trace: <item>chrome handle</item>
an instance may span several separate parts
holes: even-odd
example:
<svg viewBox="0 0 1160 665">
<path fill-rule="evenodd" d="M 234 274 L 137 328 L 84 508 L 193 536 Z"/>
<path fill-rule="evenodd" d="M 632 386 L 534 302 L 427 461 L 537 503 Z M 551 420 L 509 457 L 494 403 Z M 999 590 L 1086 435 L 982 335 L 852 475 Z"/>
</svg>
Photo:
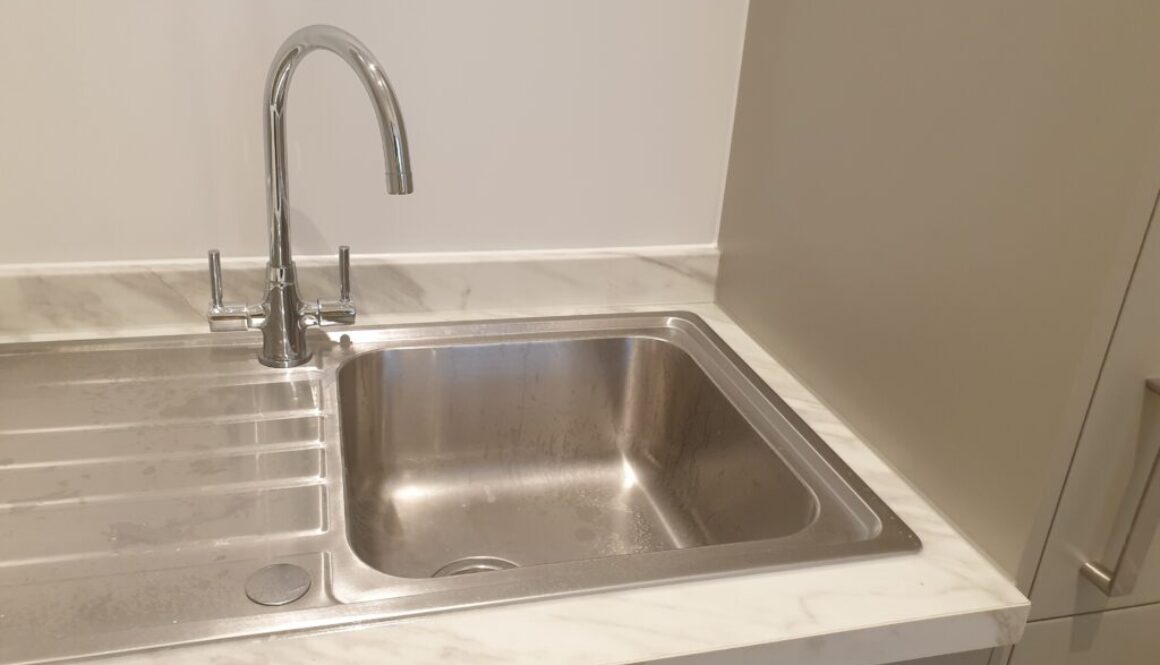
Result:
<svg viewBox="0 0 1160 665">
<path fill-rule="evenodd" d="M 350 299 L 350 247 L 345 245 L 339 247 L 339 299 L 335 301 L 316 301 L 312 303 L 304 303 L 300 309 L 300 315 L 306 325 L 349 325 L 355 323 L 357 311 Z"/>
<path fill-rule="evenodd" d="M 1110 568 L 1096 561 L 1084 562 L 1080 573 L 1110 597 L 1130 594 L 1134 587 L 1160 521 L 1160 491 L 1157 487 L 1160 476 L 1160 452 L 1158 452 L 1149 471 L 1141 497 L 1131 520 L 1128 533 L 1114 567 Z M 1160 379 L 1148 379 L 1147 386 L 1153 397 L 1160 396 Z"/>
<path fill-rule="evenodd" d="M 211 309 L 220 309 L 223 304 L 223 293 L 220 254 L 219 250 L 213 249 L 208 252 L 211 290 Z"/>
<path fill-rule="evenodd" d="M 357 311 L 353 305 L 348 301 L 319 301 L 305 307 L 303 315 L 308 325 L 350 325 L 355 323 Z"/>
<path fill-rule="evenodd" d="M 339 247 L 339 264 L 340 292 L 339 301 L 345 303 L 350 301 L 350 250 L 349 246 L 344 245 Z"/>
<path fill-rule="evenodd" d="M 220 253 L 217 249 L 208 251 L 211 297 L 210 307 L 207 312 L 207 318 L 211 331 L 219 332 L 242 331 L 261 328 L 264 323 L 265 313 L 261 305 L 250 305 L 235 303 L 225 303 L 223 299 L 223 284 Z"/>
</svg>

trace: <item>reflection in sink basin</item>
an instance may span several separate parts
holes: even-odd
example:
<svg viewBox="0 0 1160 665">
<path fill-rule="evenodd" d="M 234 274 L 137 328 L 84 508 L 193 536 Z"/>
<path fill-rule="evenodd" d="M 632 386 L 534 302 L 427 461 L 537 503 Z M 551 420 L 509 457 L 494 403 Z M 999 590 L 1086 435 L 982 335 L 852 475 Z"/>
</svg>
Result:
<svg viewBox="0 0 1160 665">
<path fill-rule="evenodd" d="M 884 549 L 909 549 L 897 539 L 881 537 L 884 523 L 832 470 L 811 457 L 810 444 L 825 447 L 798 420 L 745 381 L 751 375 L 692 319 L 669 318 L 663 326 L 638 330 L 578 329 L 375 350 L 352 358 L 339 373 L 348 540 L 358 558 L 389 576 L 416 578 L 627 555 L 768 540 L 763 559 L 772 564 L 804 543 L 831 546 L 879 540 Z M 890 530 L 906 529 L 894 519 Z"/>
</svg>

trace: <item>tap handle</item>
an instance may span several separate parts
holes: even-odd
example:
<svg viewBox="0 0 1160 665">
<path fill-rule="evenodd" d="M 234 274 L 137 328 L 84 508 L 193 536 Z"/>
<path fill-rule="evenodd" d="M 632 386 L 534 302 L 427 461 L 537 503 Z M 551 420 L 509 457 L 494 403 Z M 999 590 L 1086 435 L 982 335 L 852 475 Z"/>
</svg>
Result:
<svg viewBox="0 0 1160 665">
<path fill-rule="evenodd" d="M 340 302 L 347 303 L 350 299 L 350 250 L 349 246 L 344 245 L 339 247 L 339 254 Z"/>
<path fill-rule="evenodd" d="M 355 322 L 357 311 L 350 298 L 350 250 L 349 246 L 344 245 L 339 247 L 339 299 L 335 301 L 316 301 L 312 303 L 303 303 L 301 313 L 307 325 L 349 325 Z"/>
<path fill-rule="evenodd" d="M 211 294 L 211 301 L 207 316 L 211 331 L 241 331 L 259 328 L 264 324 L 265 311 L 261 305 L 251 305 L 236 303 L 226 303 L 223 299 L 223 284 L 220 254 L 218 250 L 210 250 L 208 254 Z"/>
<path fill-rule="evenodd" d="M 223 305 L 223 293 L 220 254 L 219 250 L 213 249 L 208 252 L 211 291 L 211 306 L 215 309 L 221 309 Z"/>
</svg>

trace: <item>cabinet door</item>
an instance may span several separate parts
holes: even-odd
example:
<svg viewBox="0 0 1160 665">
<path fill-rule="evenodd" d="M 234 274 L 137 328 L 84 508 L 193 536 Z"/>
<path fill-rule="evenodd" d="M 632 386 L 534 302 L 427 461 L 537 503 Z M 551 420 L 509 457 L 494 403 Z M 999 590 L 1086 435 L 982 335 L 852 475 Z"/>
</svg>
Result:
<svg viewBox="0 0 1160 665">
<path fill-rule="evenodd" d="M 1157 529 L 1157 515 L 1146 510 L 1136 515 L 1149 484 L 1160 483 L 1160 477 L 1149 480 L 1160 446 L 1160 394 L 1146 387 L 1149 378 L 1160 378 L 1160 223 L 1153 219 L 1143 244 L 1141 253 L 1097 384 L 1040 566 L 1031 589 L 1031 619 L 1062 617 L 1078 613 L 1160 602 L 1160 543 L 1148 542 Z M 1129 592 L 1111 598 L 1079 573 L 1085 562 L 1095 562 L 1114 570 L 1123 552 L 1128 552 L 1121 570 L 1140 572 Z M 1160 487 L 1154 487 L 1149 499 L 1160 499 Z M 1125 548 L 1130 536 L 1133 547 Z"/>
<path fill-rule="evenodd" d="M 1156 665 L 1160 651 L 1160 632 L 1156 628 L 1160 623 L 1160 605 L 1145 606 L 1028 623 L 1022 641 L 1015 646 L 1008 665 Z"/>
</svg>

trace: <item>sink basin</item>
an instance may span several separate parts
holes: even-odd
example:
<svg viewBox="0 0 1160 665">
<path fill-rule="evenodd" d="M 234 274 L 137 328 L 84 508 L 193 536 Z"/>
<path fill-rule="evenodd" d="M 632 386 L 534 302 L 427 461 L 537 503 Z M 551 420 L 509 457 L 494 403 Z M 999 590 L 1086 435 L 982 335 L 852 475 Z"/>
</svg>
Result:
<svg viewBox="0 0 1160 665">
<path fill-rule="evenodd" d="M 588 586 L 857 554 L 913 549 L 918 541 L 772 392 L 694 316 L 672 316 L 601 319 L 495 324 L 482 336 L 375 350 L 346 361 L 338 375 L 348 541 L 358 559 L 376 570 L 400 578 L 425 578 L 617 557 L 620 564 L 638 568 L 630 581 L 587 576 Z M 656 568 L 640 561 L 639 555 L 670 553 Z"/>
<path fill-rule="evenodd" d="M 602 339 L 540 340 L 379 351 L 361 356 L 343 367 L 340 380 L 351 545 L 363 560 L 385 573 L 406 577 L 427 577 L 455 561 L 485 556 L 521 566 L 782 537 L 806 529 L 819 514 L 816 497 L 749 424 L 688 354 L 669 341 L 640 336 Z"/>
</svg>

